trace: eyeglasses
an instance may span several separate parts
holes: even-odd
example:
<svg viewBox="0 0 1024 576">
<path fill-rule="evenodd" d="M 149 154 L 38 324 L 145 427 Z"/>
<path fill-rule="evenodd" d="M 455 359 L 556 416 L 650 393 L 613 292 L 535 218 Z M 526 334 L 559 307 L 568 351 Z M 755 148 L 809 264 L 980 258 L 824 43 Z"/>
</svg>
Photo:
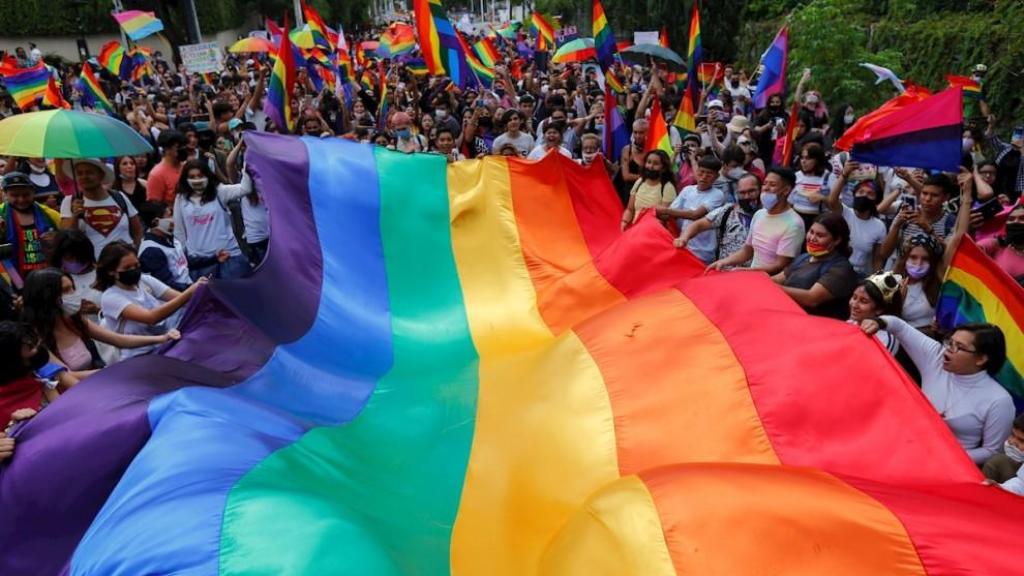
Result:
<svg viewBox="0 0 1024 576">
<path fill-rule="evenodd" d="M 963 345 L 949 337 L 948 337 L 943 340 L 943 344 L 944 348 L 951 351 L 955 353 L 962 352 L 966 352 L 972 354 L 976 354 L 979 352 L 976 350 L 972 350 L 965 347 Z"/>
</svg>

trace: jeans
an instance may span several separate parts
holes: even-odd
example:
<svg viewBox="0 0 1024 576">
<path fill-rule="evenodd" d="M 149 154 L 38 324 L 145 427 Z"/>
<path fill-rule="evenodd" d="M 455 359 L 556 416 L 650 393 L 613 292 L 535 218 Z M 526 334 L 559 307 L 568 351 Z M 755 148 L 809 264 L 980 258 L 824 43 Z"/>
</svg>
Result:
<svg viewBox="0 0 1024 576">
<path fill-rule="evenodd" d="M 190 270 L 190 277 L 195 281 L 204 276 L 210 276 L 214 279 L 235 279 L 245 277 L 251 272 L 252 268 L 247 258 L 240 254 L 236 256 L 232 256 L 224 262 L 218 262 L 208 266 Z"/>
<path fill-rule="evenodd" d="M 250 251 L 249 260 L 253 268 L 257 267 L 262 263 L 266 256 L 270 239 L 266 239 L 262 241 L 248 244 L 248 245 Z"/>
</svg>

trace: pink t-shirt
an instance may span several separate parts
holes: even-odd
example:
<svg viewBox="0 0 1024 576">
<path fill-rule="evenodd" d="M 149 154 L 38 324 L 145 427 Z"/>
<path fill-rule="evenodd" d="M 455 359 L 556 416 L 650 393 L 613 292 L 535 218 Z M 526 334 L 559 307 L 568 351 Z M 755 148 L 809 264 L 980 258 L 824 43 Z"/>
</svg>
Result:
<svg viewBox="0 0 1024 576">
<path fill-rule="evenodd" d="M 146 186 L 147 200 L 155 202 L 162 202 L 168 205 L 173 205 L 175 197 L 175 192 L 180 175 L 181 170 L 180 166 L 175 168 L 162 161 L 150 171 Z"/>
<path fill-rule="evenodd" d="M 998 266 L 1009 274 L 1012 278 L 1019 279 L 1024 277 L 1024 257 L 1009 246 L 1001 246 L 996 237 L 991 237 L 977 242 L 978 246 L 989 256 L 995 261 Z"/>
</svg>

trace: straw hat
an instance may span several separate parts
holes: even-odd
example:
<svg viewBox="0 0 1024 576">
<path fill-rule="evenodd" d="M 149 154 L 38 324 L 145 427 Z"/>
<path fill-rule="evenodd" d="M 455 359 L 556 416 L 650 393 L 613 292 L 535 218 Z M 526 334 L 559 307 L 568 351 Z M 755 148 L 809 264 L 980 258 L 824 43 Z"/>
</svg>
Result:
<svg viewBox="0 0 1024 576">
<path fill-rule="evenodd" d="M 102 183 L 105 187 L 109 187 L 114 183 L 115 177 L 114 173 L 111 167 L 101 160 L 94 158 L 83 158 L 64 162 L 63 173 L 69 179 L 74 180 L 73 165 L 88 164 L 97 168 L 103 172 L 103 178 Z"/>
</svg>

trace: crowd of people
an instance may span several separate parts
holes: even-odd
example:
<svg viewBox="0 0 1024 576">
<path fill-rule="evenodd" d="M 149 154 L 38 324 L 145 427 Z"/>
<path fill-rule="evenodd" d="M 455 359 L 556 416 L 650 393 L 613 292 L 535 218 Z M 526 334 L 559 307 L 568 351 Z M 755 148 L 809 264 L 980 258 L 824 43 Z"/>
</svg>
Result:
<svg viewBox="0 0 1024 576">
<path fill-rule="evenodd" d="M 526 59 L 513 43 L 499 43 L 501 60 L 490 88 L 459 88 L 446 78 L 425 75 L 398 60 L 356 71 L 360 78 L 386 70 L 386 103 L 374 82 L 355 82 L 346 90 L 317 87 L 302 69 L 292 103 L 298 135 L 349 139 L 412 154 L 438 154 L 454 162 L 493 154 L 535 160 L 554 153 L 606 171 L 622 202 L 621 229 L 626 230 L 643 217 L 658 217 L 675 236 L 675 247 L 688 250 L 713 271 L 763 271 L 806 312 L 855 324 L 886 348 L 912 376 L 967 453 L 992 481 L 1023 495 L 1024 418 L 1016 416 L 1012 398 L 994 378 L 1006 360 L 1006 338 L 996 326 L 975 323 L 941 334 L 934 318 L 940 287 L 957 245 L 968 234 L 1008 275 L 1024 280 L 1023 130 L 1004 142 L 998 121 L 981 107 L 964 123 L 962 168 L 955 174 L 858 162 L 833 145 L 864 111 L 845 104 L 829 107 L 807 71 L 794 92 L 800 111 L 791 119 L 782 94 L 772 95 L 763 109 L 753 107 L 754 81 L 740 68 L 726 65 L 720 82 L 707 87 L 694 132 L 672 126 L 682 93 L 660 65 L 622 65 L 614 71 L 627 90 L 615 98 L 632 137 L 617 158 L 604 155 L 605 80 L 596 66 L 552 64 L 543 53 Z M 0 422 L 23 419 L 96 370 L 178 338 L 177 319 L 185 303 L 206 280 L 246 276 L 265 257 L 269 235 L 267 207 L 245 171 L 244 131 L 282 132 L 263 111 L 271 65 L 264 54 L 224 54 L 224 72 L 204 78 L 155 54 L 153 76 L 132 83 L 103 72 L 102 83 L 121 118 L 154 145 L 155 154 L 54 163 L 41 157 L 0 159 L 4 203 L 0 209 L 0 231 L 10 264 L 0 306 Z M 652 111 L 660 109 L 670 127 L 672 153 L 647 147 Z M 59 70 L 68 100 L 81 109 L 82 98 L 75 88 L 77 64 Z M 19 112 L 9 97 L 0 99 L 0 118 Z M 11 455 L 13 440 L 0 439 L 0 460 Z M 784 146 L 789 122 L 796 122 L 792 147 Z M 978 65 L 974 77 L 983 84 L 985 67 Z M 72 182 L 74 193 L 66 195 L 60 181 Z M 39 54 L 17 52 L 28 63 Z"/>
</svg>

